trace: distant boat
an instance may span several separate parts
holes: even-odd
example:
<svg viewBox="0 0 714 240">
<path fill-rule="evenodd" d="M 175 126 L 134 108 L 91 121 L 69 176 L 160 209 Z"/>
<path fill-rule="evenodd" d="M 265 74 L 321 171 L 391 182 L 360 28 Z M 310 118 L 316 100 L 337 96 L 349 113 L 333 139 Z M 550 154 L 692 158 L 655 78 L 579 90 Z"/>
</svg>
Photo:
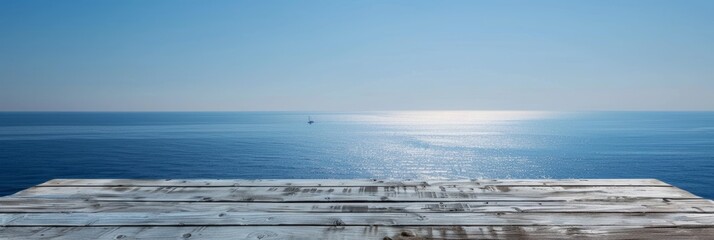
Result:
<svg viewBox="0 0 714 240">
<path fill-rule="evenodd" d="M 312 121 L 309 115 L 308 118 L 308 122 L 306 123 L 311 124 L 315 123 L 313 120 Z"/>
</svg>

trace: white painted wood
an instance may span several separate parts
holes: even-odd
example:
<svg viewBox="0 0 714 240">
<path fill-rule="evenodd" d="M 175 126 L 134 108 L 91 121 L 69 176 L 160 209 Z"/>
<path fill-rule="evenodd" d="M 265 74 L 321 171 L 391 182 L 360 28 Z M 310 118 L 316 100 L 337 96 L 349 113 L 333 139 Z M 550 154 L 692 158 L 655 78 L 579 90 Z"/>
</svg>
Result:
<svg viewBox="0 0 714 240">
<path fill-rule="evenodd" d="M 371 187 L 211 187 L 207 188 L 203 187 L 34 187 L 12 195 L 13 197 L 54 198 L 60 199 L 67 198 L 76 198 L 100 200 L 125 201 L 219 201 L 254 202 L 299 202 L 303 201 L 318 202 L 357 201 L 514 201 L 528 200 L 533 201 L 563 201 L 586 200 L 630 201 L 640 198 L 698 198 L 698 197 L 680 189 L 672 187 L 631 187 L 627 186 L 609 187 L 584 187 L 580 186 L 558 187 L 548 186 L 542 187 L 500 186 L 472 187 L 433 186 L 419 187 Z"/>
<path fill-rule="evenodd" d="M 482 225 L 501 226 L 566 226 L 570 225 L 585 226 L 640 226 L 651 227 L 674 226 L 691 226 L 714 227 L 714 214 L 702 213 L 639 213 L 635 214 L 627 213 L 408 213 L 315 213 L 307 214 L 303 213 L 229 212 L 126 213 L 42 213 L 0 214 L 0 226 L 161 226 L 275 226 L 286 226 L 290 225 L 307 226 L 447 226 L 455 225 L 464 226 Z"/>
<path fill-rule="evenodd" d="M 285 187 L 289 186 L 298 187 L 336 187 L 391 186 L 434 186 L 459 185 L 467 187 L 492 185 L 519 186 L 672 186 L 656 179 L 472 179 L 450 180 L 428 180 L 424 181 L 414 180 L 389 180 L 367 179 L 269 179 L 247 180 L 201 179 L 188 179 L 184 180 L 178 179 L 152 180 L 135 179 L 54 179 L 37 186 L 115 186 L 158 187 L 162 186 L 183 187 L 235 187 L 239 186 L 250 187 Z"/>
<path fill-rule="evenodd" d="M 703 199 L 655 179 L 595 179 L 535 180 L 527 179 L 505 180 L 431 180 L 427 181 L 316 179 L 296 180 L 282 179 L 254 180 L 137 180 L 115 179 L 57 179 L 0 199 L 0 239 L 394 239 L 505 239 L 520 238 L 543 239 L 581 238 L 606 239 L 707 239 L 714 234 L 714 201 Z"/>
<path fill-rule="evenodd" d="M 567 202 L 561 201 L 527 202 L 396 202 L 332 203 L 334 202 L 298 203 L 222 202 L 177 202 L 173 203 L 159 202 L 100 201 L 92 200 L 88 201 L 73 199 L 17 198 L 0 198 L 0 213 L 47 213 L 80 212 L 88 213 L 95 212 L 159 212 L 163 213 L 178 212 L 303 212 L 308 213 L 331 212 L 369 212 L 373 213 L 390 212 L 412 212 L 416 213 L 431 212 L 547 212 L 555 213 L 562 212 L 584 213 L 589 212 L 646 213 L 714 213 L 714 202 L 706 199 L 670 200 L 665 201 L 661 199 L 645 199 L 637 201 L 623 202 L 596 201 L 592 202 L 578 201 Z"/>
<path fill-rule="evenodd" d="M 421 239 L 665 239 L 669 240 L 684 239 L 710 239 L 714 234 L 714 228 L 689 228 L 685 227 L 669 228 L 646 228 L 627 226 L 433 226 L 411 227 L 361 226 L 320 227 L 293 226 L 247 227 L 236 226 L 224 227 L 211 227 L 199 226 L 197 227 L 0 227 L 0 239 L 66 239 L 70 240 L 85 239 L 98 239 L 102 240 L 129 239 L 153 240 L 170 239 L 231 239 L 238 240 L 327 239 L 376 239 L 380 240 Z"/>
</svg>

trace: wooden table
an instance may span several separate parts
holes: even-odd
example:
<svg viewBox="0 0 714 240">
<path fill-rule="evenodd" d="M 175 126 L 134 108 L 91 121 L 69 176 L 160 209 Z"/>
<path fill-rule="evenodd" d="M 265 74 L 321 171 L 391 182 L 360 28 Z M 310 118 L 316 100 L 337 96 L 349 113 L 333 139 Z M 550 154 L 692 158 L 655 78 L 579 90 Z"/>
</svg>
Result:
<svg viewBox="0 0 714 240">
<path fill-rule="evenodd" d="M 605 239 L 714 239 L 714 203 L 655 179 L 489 180 L 407 181 L 354 179 L 348 180 L 145 180 L 107 179 L 56 179 L 0 199 L 0 239 L 296 239 L 543 239 L 582 238 Z"/>
</svg>

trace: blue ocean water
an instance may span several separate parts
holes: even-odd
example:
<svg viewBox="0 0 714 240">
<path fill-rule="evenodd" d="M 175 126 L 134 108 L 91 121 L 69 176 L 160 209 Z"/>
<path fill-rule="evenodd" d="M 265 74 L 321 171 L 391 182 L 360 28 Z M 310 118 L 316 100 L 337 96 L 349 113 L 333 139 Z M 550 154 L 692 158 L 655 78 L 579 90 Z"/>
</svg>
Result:
<svg viewBox="0 0 714 240">
<path fill-rule="evenodd" d="M 140 113 L 0 113 L 0 195 L 6 195 L 54 178 L 388 178 L 657 178 L 685 189 L 703 197 L 714 198 L 714 112 L 538 112 L 466 111 L 434 112 L 184 112 Z M 317 123 L 310 125 L 306 124 L 308 115 Z"/>
</svg>

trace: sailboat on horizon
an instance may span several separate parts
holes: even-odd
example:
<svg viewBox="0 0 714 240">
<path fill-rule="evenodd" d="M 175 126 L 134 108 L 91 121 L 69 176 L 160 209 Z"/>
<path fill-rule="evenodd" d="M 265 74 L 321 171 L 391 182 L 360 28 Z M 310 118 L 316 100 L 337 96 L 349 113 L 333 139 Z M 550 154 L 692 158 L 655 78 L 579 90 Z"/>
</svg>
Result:
<svg viewBox="0 0 714 240">
<path fill-rule="evenodd" d="M 311 124 L 315 123 L 313 120 L 312 121 L 310 116 L 308 116 L 308 122 L 307 123 L 311 125 Z"/>
</svg>

